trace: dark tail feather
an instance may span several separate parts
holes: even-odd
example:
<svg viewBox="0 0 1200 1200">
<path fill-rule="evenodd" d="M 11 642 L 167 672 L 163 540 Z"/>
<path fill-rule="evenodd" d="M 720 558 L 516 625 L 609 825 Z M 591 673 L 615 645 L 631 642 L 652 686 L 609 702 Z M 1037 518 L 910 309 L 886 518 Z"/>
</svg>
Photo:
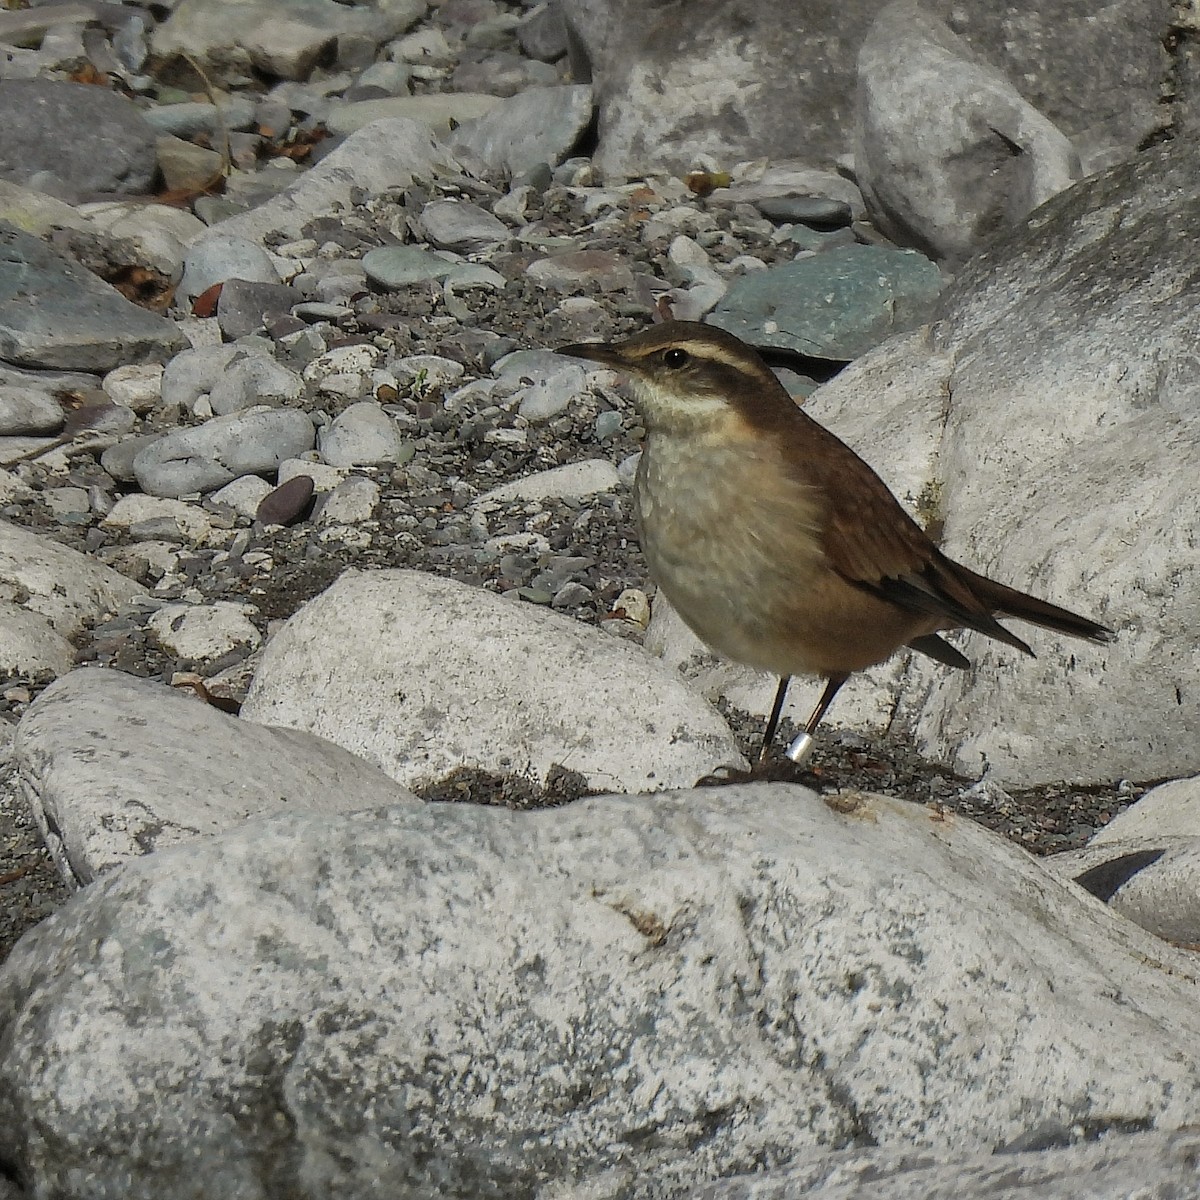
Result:
<svg viewBox="0 0 1200 1200">
<path fill-rule="evenodd" d="M 1099 643 L 1109 642 L 1116 636 L 1112 630 L 1090 619 L 972 572 L 960 567 L 968 576 L 971 589 L 982 602 L 999 615 L 1021 619 L 1061 633 Z"/>
<path fill-rule="evenodd" d="M 958 669 L 968 669 L 971 665 L 970 661 L 956 649 L 935 634 L 931 634 L 913 638 L 908 644 L 910 648 L 948 666 Z"/>
</svg>

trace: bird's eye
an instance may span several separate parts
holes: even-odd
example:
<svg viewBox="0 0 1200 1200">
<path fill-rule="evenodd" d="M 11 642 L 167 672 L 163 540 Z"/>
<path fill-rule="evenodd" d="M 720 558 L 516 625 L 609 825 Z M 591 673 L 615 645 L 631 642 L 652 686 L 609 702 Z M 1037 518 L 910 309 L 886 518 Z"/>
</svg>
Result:
<svg viewBox="0 0 1200 1200">
<path fill-rule="evenodd" d="M 685 365 L 689 360 L 690 356 L 685 350 L 676 347 L 666 350 L 663 356 L 664 363 L 668 368 L 677 369 Z"/>
</svg>

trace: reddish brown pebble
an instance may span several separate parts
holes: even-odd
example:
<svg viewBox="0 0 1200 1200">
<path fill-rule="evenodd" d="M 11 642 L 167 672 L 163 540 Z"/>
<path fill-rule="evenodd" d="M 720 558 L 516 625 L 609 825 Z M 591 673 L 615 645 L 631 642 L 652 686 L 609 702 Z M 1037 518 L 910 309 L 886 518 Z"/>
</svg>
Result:
<svg viewBox="0 0 1200 1200">
<path fill-rule="evenodd" d="M 313 496 L 314 486 L 312 478 L 307 475 L 297 475 L 271 492 L 262 499 L 256 511 L 256 521 L 263 525 L 289 525 L 304 515 L 307 511 Z"/>
</svg>

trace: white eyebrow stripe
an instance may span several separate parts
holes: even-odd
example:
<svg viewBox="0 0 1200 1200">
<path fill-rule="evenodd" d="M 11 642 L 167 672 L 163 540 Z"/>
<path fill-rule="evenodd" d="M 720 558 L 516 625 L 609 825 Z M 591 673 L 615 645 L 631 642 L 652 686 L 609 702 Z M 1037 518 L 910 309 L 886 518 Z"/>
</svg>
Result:
<svg viewBox="0 0 1200 1200">
<path fill-rule="evenodd" d="M 753 371 L 756 365 L 745 356 L 729 352 L 722 346 L 696 340 L 680 340 L 650 348 L 639 354 L 638 358 L 644 359 L 670 348 L 683 349 L 700 361 L 718 363 L 743 372 Z"/>
</svg>

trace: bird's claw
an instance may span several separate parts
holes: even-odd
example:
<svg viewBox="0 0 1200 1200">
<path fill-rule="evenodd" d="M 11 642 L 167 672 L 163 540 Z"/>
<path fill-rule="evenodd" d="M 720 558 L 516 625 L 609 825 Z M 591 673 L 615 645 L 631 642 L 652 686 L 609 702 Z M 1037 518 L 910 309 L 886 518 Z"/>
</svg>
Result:
<svg viewBox="0 0 1200 1200">
<path fill-rule="evenodd" d="M 710 773 L 702 777 L 695 782 L 694 787 L 725 786 L 752 781 L 755 777 L 756 766 L 749 769 L 734 766 L 730 764 L 723 764 Z"/>
</svg>

